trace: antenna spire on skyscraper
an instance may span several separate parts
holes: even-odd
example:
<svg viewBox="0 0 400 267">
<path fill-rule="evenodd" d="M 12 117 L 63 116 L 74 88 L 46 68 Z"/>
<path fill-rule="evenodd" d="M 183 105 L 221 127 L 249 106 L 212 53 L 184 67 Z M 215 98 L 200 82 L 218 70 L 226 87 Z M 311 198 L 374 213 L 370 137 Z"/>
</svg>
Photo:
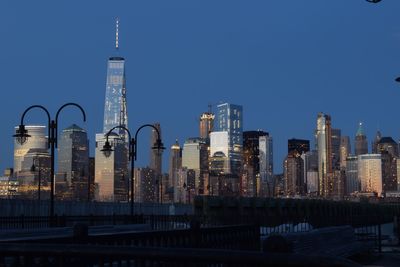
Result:
<svg viewBox="0 0 400 267">
<path fill-rule="evenodd" d="M 116 21 L 116 35 L 115 46 L 118 51 L 119 45 L 119 35 L 118 37 L 119 33 L 119 19 L 117 16 Z"/>
</svg>

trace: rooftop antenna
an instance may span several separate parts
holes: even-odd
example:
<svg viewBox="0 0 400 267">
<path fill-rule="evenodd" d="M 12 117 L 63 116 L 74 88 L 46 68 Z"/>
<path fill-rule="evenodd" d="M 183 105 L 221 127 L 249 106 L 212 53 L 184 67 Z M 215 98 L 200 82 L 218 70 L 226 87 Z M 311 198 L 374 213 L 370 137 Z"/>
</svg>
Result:
<svg viewBox="0 0 400 267">
<path fill-rule="evenodd" d="M 208 105 L 208 112 L 211 113 L 212 113 L 212 105 L 210 102 Z"/>
<path fill-rule="evenodd" d="M 119 19 L 117 16 L 116 21 L 116 36 L 115 45 L 117 51 L 119 47 L 119 35 L 118 37 L 119 33 Z"/>
</svg>

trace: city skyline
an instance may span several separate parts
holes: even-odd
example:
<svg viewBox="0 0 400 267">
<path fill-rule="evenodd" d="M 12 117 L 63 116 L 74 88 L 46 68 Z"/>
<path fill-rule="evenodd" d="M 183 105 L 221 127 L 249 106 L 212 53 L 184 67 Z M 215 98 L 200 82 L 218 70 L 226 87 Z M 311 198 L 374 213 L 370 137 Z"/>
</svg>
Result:
<svg viewBox="0 0 400 267">
<path fill-rule="evenodd" d="M 399 31 L 395 22 L 396 1 L 387 1 L 378 8 L 362 3 L 346 3 L 347 9 L 342 10 L 341 0 L 322 4 L 311 1 L 311 10 L 302 15 L 293 13 L 297 7 L 306 10 L 303 4 L 287 1 L 292 5 L 256 3 L 252 5 L 232 3 L 230 13 L 225 15 L 226 22 L 221 22 L 218 15 L 224 4 L 216 4 L 214 11 L 207 9 L 207 4 L 200 6 L 186 3 L 182 8 L 188 8 L 188 14 L 176 13 L 177 4 L 169 6 L 160 2 L 154 15 L 147 4 L 139 3 L 125 6 L 136 8 L 133 15 L 123 9 L 113 16 L 100 1 L 98 13 L 90 15 L 97 23 L 80 24 L 89 6 L 84 3 L 82 11 L 74 11 L 68 6 L 63 6 L 69 12 L 57 19 L 58 12 L 38 18 L 29 25 L 14 19 L 16 8 L 12 3 L 1 9 L 11 11 L 0 18 L 4 25 L 0 28 L 3 35 L 11 34 L 10 42 L 0 44 L 2 60 L 0 71 L 8 78 L 3 82 L 5 96 L 13 100 L 2 104 L 1 138 L 5 141 L 0 152 L 0 170 L 12 166 L 13 131 L 24 108 L 32 104 L 43 104 L 51 110 L 60 103 L 70 100 L 79 102 L 88 113 L 88 122 L 80 126 L 88 131 L 92 157 L 94 153 L 94 134 L 101 131 L 102 125 L 106 61 L 113 52 L 115 17 L 120 17 L 120 51 L 126 57 L 129 124 L 134 130 L 139 124 L 160 122 L 166 147 L 170 147 L 177 137 L 182 145 L 187 138 L 198 136 L 198 116 L 208 110 L 207 105 L 213 103 L 213 112 L 220 101 L 238 104 L 244 107 L 243 130 L 263 129 L 274 137 L 274 166 L 279 173 L 285 156 L 287 140 L 291 138 L 309 139 L 314 148 L 313 134 L 316 114 L 321 111 L 332 116 L 332 124 L 353 141 L 359 120 L 363 122 L 369 146 L 378 128 L 384 136 L 391 136 L 398 142 L 400 127 L 395 124 L 396 100 L 400 95 L 397 84 L 393 81 L 400 69 L 395 63 L 400 51 Z M 139 144 L 141 153 L 138 158 L 139 166 L 147 166 L 150 132 L 141 134 Z M 201 27 L 194 22 L 190 8 L 201 8 L 212 20 Z M 39 37 L 46 32 L 41 27 L 48 19 L 61 29 L 51 31 L 53 38 L 32 40 L 32 33 Z M 330 7 L 345 19 L 340 23 L 330 10 L 330 17 L 322 20 L 324 28 L 316 25 L 317 20 L 307 16 L 316 15 L 319 20 Z M 45 124 L 42 115 L 34 113 L 27 118 L 26 124 Z M 61 129 L 75 122 L 74 111 L 67 111 Z M 154 24 L 144 25 L 149 17 L 157 19 L 153 23 L 169 18 L 159 32 Z M 268 7 L 279 14 L 266 16 L 256 7 Z M 289 11 L 288 25 L 279 25 L 283 10 Z M 200 42 L 201 33 L 217 43 L 218 50 L 207 41 Z M 354 15 L 359 19 L 353 26 L 344 26 Z M 156 43 L 169 35 L 174 37 L 162 46 Z M 383 109 L 379 109 L 378 96 L 388 102 Z M 301 18 L 302 23 L 293 28 L 294 20 Z M 299 68 L 308 54 L 308 63 L 305 67 Z M 17 10 L 30 19 L 31 15 L 24 10 Z M 179 18 L 187 20 L 188 26 L 181 25 Z M 184 70 L 183 66 L 190 63 L 192 71 Z M 21 62 L 21 69 L 16 70 L 15 62 Z M 172 62 L 174 67 L 168 71 L 165 67 Z M 77 15 L 77 22 L 71 23 L 73 14 Z M 175 20 L 170 17 L 174 12 L 179 16 Z M 15 78 L 15 73 L 22 75 L 24 79 Z M 164 153 L 163 161 L 167 162 L 168 153 Z M 357 31 L 358 37 L 351 36 L 352 31 Z M 52 67 L 40 72 L 46 64 Z M 179 44 L 185 40 L 183 49 Z M 375 100 L 378 104 L 368 104 Z M 242 20 L 236 21 L 238 15 Z"/>
</svg>

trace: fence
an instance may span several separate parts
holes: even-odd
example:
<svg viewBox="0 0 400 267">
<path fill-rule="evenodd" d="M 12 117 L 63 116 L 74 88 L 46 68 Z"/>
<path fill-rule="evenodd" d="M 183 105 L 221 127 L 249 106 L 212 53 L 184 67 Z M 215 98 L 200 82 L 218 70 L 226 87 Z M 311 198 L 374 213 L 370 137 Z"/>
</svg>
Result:
<svg viewBox="0 0 400 267">
<path fill-rule="evenodd" d="M 206 266 L 237 267 L 246 266 L 250 267 L 257 266 L 290 266 L 295 267 L 306 266 L 315 267 L 319 266 L 334 267 L 355 267 L 360 266 L 353 262 L 343 259 L 335 257 L 306 255 L 286 254 L 277 254 L 247 251 L 227 250 L 221 250 L 170 248 L 146 248 L 119 246 L 96 246 L 78 245 L 38 244 L 34 246 L 27 244 L 0 244 L 1 257 L 0 262 L 3 266 L 27 266 L 31 267 L 42 266 L 97 266 L 101 267 L 108 266 L 133 266 L 137 267 L 148 266 L 194 266 L 199 267 Z"/>
<path fill-rule="evenodd" d="M 121 215 L 130 213 L 130 203 L 97 202 L 94 201 L 90 202 L 64 201 L 55 201 L 55 214 L 71 216 L 82 216 L 90 214 L 101 215 L 109 215 L 116 214 Z M 18 216 L 22 214 L 26 216 L 47 216 L 49 213 L 50 204 L 49 200 L 41 200 L 5 199 L 0 199 L 0 216 Z M 173 215 L 193 214 L 193 206 L 191 205 L 182 204 L 139 203 L 134 203 L 134 210 L 136 214 L 140 214 Z"/>
</svg>

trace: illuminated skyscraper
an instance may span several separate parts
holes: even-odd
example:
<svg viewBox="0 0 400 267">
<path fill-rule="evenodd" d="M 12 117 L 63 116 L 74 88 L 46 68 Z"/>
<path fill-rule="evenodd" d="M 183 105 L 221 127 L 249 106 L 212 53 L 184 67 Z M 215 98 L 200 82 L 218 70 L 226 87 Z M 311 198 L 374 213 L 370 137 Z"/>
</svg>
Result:
<svg viewBox="0 0 400 267">
<path fill-rule="evenodd" d="M 122 57 L 116 56 L 118 57 L 110 57 L 108 61 L 107 68 L 106 95 L 105 93 L 104 121 L 103 126 L 103 133 L 107 133 L 110 129 L 118 125 L 121 125 L 127 127 L 128 123 L 127 111 L 126 92 L 125 64 L 125 59 Z M 119 22 L 117 18 L 116 25 L 116 51 L 119 47 L 118 36 L 118 32 Z M 122 129 L 119 134 L 124 140 L 126 133 Z"/>
<path fill-rule="evenodd" d="M 294 151 L 290 152 L 284 160 L 284 191 L 286 196 L 297 196 L 305 194 L 304 170 L 304 162 L 302 158 Z"/>
<path fill-rule="evenodd" d="M 169 186 L 174 188 L 177 184 L 177 180 L 178 178 L 176 173 L 178 172 L 176 171 L 182 168 L 182 150 L 178 142 L 178 140 L 176 140 L 175 145 L 174 143 L 171 147 L 169 165 L 169 176 L 170 182 Z"/>
<path fill-rule="evenodd" d="M 364 133 L 363 125 L 361 121 L 359 124 L 359 127 L 356 134 L 355 141 L 355 155 L 357 156 L 363 154 L 367 154 L 368 152 L 368 144 L 366 135 Z"/>
<path fill-rule="evenodd" d="M 266 132 L 258 130 L 260 131 L 247 131 L 243 132 L 243 170 L 241 187 L 243 196 L 272 196 L 273 194 L 274 183 L 273 178 L 273 164 L 272 137 Z"/>
<path fill-rule="evenodd" d="M 358 175 L 358 157 L 356 156 L 348 156 L 346 160 L 346 178 L 345 195 L 350 195 L 353 193 L 360 192 L 361 190 L 361 183 L 360 178 Z"/>
<path fill-rule="evenodd" d="M 376 196 L 381 196 L 383 188 L 382 183 L 382 175 L 381 154 L 364 154 L 358 156 L 358 176 L 361 183 L 361 191 L 368 193 L 374 193 L 378 195 Z"/>
<path fill-rule="evenodd" d="M 398 150 L 398 146 L 394 140 L 390 137 L 382 137 L 377 145 L 377 152 L 381 154 L 382 166 L 382 173 L 383 191 L 386 192 L 397 191 L 397 166 Z"/>
<path fill-rule="evenodd" d="M 95 176 L 95 181 L 97 186 L 96 199 L 102 201 L 125 201 L 128 196 L 127 189 L 129 185 L 128 166 L 128 137 L 126 131 L 118 129 L 113 133 L 109 135 L 109 140 L 112 145 L 114 150 L 109 158 L 105 157 L 101 150 L 106 140 L 105 135 L 115 126 L 121 126 L 128 127 L 126 92 L 125 63 L 125 59 L 119 56 L 109 57 L 107 68 L 107 73 L 103 128 L 103 133 L 96 134 Z M 118 52 L 119 46 L 119 21 L 117 18 L 116 25 L 116 32 L 115 47 Z"/>
<path fill-rule="evenodd" d="M 63 192 L 58 192 L 56 189 L 56 194 L 60 195 L 60 194 L 64 195 L 66 199 L 79 200 L 86 200 L 88 193 L 89 158 L 89 143 L 86 131 L 74 124 L 63 130 L 59 138 L 58 151 L 58 177 L 64 177 L 65 186 Z"/>
<path fill-rule="evenodd" d="M 127 157 L 124 156 L 127 154 L 126 147 L 126 142 L 121 137 L 114 133 L 111 133 L 108 138 L 113 150 L 110 157 L 106 157 L 102 151 L 104 145 L 106 140 L 104 134 L 96 134 L 95 164 L 95 183 L 97 187 L 97 191 L 95 195 L 96 200 L 101 201 L 127 201 L 128 193 L 127 191 L 129 178 L 126 166 L 127 166 Z"/>
<path fill-rule="evenodd" d="M 214 125 L 214 132 L 226 132 L 227 142 L 228 147 L 226 149 L 228 153 L 226 155 L 228 161 L 229 161 L 226 165 L 228 168 L 226 174 L 230 175 L 228 176 L 239 178 L 241 171 L 242 158 L 243 134 L 243 117 L 242 106 L 225 103 L 217 106 L 216 121 Z M 215 151 L 212 146 L 211 144 L 211 150 Z M 210 155 L 213 156 L 213 153 Z"/>
<path fill-rule="evenodd" d="M 151 133 L 150 150 L 150 168 L 154 170 L 154 172 L 156 179 L 159 179 L 159 177 L 162 173 L 162 158 L 163 150 L 153 149 L 152 148 L 156 142 L 158 138 L 157 131 L 153 129 L 152 129 Z M 161 128 L 160 123 L 154 123 L 154 125 L 158 130 L 160 135 L 160 139 L 162 139 L 161 132 Z"/>
<path fill-rule="evenodd" d="M 336 170 L 340 169 L 340 154 L 341 134 L 341 130 L 339 129 L 332 128 L 331 131 L 332 135 L 331 133 L 332 154 L 332 168 Z"/>
<path fill-rule="evenodd" d="M 207 141 L 210 137 L 210 133 L 213 131 L 214 121 L 215 115 L 210 112 L 206 112 L 201 114 L 200 119 L 199 130 L 200 128 L 200 138 L 206 139 Z"/>
<path fill-rule="evenodd" d="M 185 141 L 183 148 L 182 155 L 182 167 L 195 172 L 195 181 L 192 188 L 195 189 L 195 194 L 204 194 L 204 183 L 207 178 L 209 165 L 208 164 L 208 146 L 205 140 L 201 138 L 190 138 Z"/>
<path fill-rule="evenodd" d="M 331 123 L 331 117 L 320 112 L 317 119 L 316 142 L 318 153 L 318 161 L 319 183 L 318 190 L 320 196 L 327 197 L 332 193 L 333 189 L 333 182 L 332 159 L 332 147 L 331 138 L 332 134 Z"/>
<path fill-rule="evenodd" d="M 341 168 L 345 168 L 346 166 L 346 161 L 347 157 L 351 154 L 351 150 L 350 137 L 348 136 L 341 136 L 340 145 L 340 166 Z"/>
<path fill-rule="evenodd" d="M 158 191 L 157 191 L 155 171 L 151 168 L 146 167 L 148 168 L 135 168 L 135 202 L 145 203 L 152 202 L 157 202 L 158 197 L 157 195 Z"/>
</svg>

